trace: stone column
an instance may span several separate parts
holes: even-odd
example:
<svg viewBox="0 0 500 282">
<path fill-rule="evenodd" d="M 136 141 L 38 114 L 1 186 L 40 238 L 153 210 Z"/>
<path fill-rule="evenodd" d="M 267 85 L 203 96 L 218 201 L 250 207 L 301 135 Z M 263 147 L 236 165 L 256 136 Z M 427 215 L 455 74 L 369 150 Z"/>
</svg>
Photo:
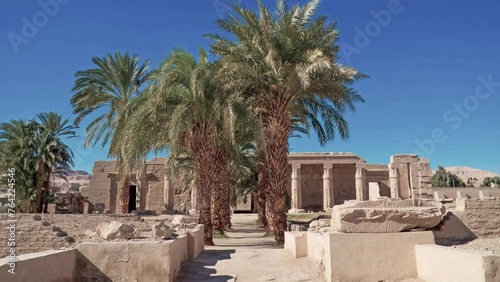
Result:
<svg viewBox="0 0 500 282">
<path fill-rule="evenodd" d="M 361 201 L 367 200 L 369 199 L 365 199 L 365 188 L 366 179 L 365 168 L 363 164 L 357 164 L 356 167 L 355 182 L 356 196 L 356 200 Z"/>
<path fill-rule="evenodd" d="M 332 182 L 332 164 L 324 164 L 323 185 L 323 210 L 327 212 L 330 211 L 334 204 L 334 196 Z"/>
<path fill-rule="evenodd" d="M 291 186 L 291 209 L 288 213 L 299 213 L 304 211 L 301 209 L 302 205 L 301 189 L 300 180 L 300 163 L 298 164 L 292 164 Z"/>
<path fill-rule="evenodd" d="M 389 176 L 390 182 L 391 198 L 400 198 L 400 182 L 398 169 L 396 165 L 392 163 L 390 164 L 389 165 Z"/>
<path fill-rule="evenodd" d="M 423 159 L 419 159 L 418 167 L 419 171 L 418 170 L 419 186 L 419 198 L 423 198 L 425 199 L 432 198 L 432 171 L 430 167 L 430 160 L 427 158 L 421 158 Z"/>
<path fill-rule="evenodd" d="M 164 174 L 164 202 L 165 210 L 168 211 L 172 211 L 174 208 L 174 188 L 167 174 Z"/>
<path fill-rule="evenodd" d="M 148 182 L 146 173 L 145 169 L 139 177 L 139 173 L 136 174 L 137 186 L 136 184 L 137 196 L 137 200 L 138 204 L 136 204 L 137 209 L 140 210 L 144 210 L 146 209 L 146 205 Z"/>
<path fill-rule="evenodd" d="M 198 211 L 199 206 L 198 205 L 198 196 L 197 189 L 194 179 L 191 183 L 191 209 L 189 210 L 189 214 L 196 214 Z"/>
</svg>

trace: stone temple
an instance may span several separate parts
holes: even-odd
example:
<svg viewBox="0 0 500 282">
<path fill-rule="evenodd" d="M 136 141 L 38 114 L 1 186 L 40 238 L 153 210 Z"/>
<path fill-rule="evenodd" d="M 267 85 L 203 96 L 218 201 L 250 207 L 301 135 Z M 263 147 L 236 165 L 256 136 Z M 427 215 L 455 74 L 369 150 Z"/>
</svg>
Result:
<svg viewBox="0 0 500 282">
<path fill-rule="evenodd" d="M 432 198 L 431 181 L 432 172 L 429 159 L 420 158 L 416 155 L 395 155 L 390 158 L 389 164 L 367 164 L 365 160 L 353 153 L 289 153 L 289 167 L 290 179 L 287 192 L 291 200 L 291 212 L 314 211 L 330 211 L 333 206 L 341 204 L 349 200 L 368 200 L 382 197 L 395 198 Z M 156 158 L 147 162 L 143 173 L 129 175 L 129 186 L 130 192 L 129 211 L 153 210 L 159 213 L 163 211 L 170 212 L 182 209 L 189 210 L 197 210 L 198 198 L 195 185 L 186 186 L 178 179 L 169 179 L 165 172 L 166 158 Z M 112 161 L 96 161 L 93 168 L 93 178 L 87 187 L 81 189 L 81 195 L 87 199 L 88 205 L 84 213 L 102 212 L 119 213 L 119 185 L 117 177 L 116 163 Z M 244 203 L 241 199 L 233 204 L 233 209 L 241 211 L 253 211 L 255 206 L 253 200 Z"/>
</svg>

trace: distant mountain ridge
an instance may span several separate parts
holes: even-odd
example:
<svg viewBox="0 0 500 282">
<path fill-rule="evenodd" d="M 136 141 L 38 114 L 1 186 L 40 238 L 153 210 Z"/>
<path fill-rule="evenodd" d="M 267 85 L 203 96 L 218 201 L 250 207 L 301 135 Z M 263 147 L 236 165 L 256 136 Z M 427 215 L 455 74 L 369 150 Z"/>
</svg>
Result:
<svg viewBox="0 0 500 282">
<path fill-rule="evenodd" d="M 78 189 L 81 187 L 87 186 L 92 178 L 91 174 L 85 171 L 81 170 L 70 170 L 68 172 L 67 181 L 61 177 L 55 175 L 51 180 L 52 186 L 60 188 L 60 192 L 67 192 L 70 188 Z"/>
<path fill-rule="evenodd" d="M 500 176 L 499 174 L 492 172 L 484 170 L 471 168 L 470 167 L 460 166 L 455 166 L 451 167 L 445 167 L 446 171 L 455 174 L 459 177 L 466 183 L 467 183 L 469 179 L 473 179 L 474 181 L 474 186 L 479 187 L 483 182 L 486 177 L 495 177 Z M 435 173 L 435 171 L 432 172 Z"/>
</svg>

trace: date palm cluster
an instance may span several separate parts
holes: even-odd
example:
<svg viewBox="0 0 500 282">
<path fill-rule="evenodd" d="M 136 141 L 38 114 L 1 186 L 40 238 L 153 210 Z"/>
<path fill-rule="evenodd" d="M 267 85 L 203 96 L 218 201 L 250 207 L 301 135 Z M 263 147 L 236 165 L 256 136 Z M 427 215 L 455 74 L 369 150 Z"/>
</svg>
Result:
<svg viewBox="0 0 500 282">
<path fill-rule="evenodd" d="M 185 181 L 193 181 L 198 191 L 200 222 L 205 225 L 205 244 L 213 244 L 213 232 L 224 233 L 230 226 L 230 203 L 235 196 L 253 194 L 256 198 L 260 224 L 274 234 L 277 242 L 284 243 L 284 232 L 287 227 L 287 184 L 289 180 L 288 154 L 290 137 L 315 131 L 322 146 L 338 137 L 349 138 L 349 127 L 344 115 L 348 112 L 356 110 L 355 104 L 364 101 L 352 85 L 365 76 L 353 68 L 339 64 L 338 31 L 335 24 L 327 21 L 326 17 L 317 15 L 320 0 L 313 0 L 303 5 L 288 6 L 285 0 L 278 0 L 275 10 L 271 11 L 258 0 L 258 9 L 250 9 L 236 3 L 224 18 L 216 20 L 221 34 L 206 34 L 212 43 L 209 51 L 202 50 L 195 56 L 184 50 L 174 50 L 157 69 L 151 71 L 148 61 L 141 62 L 137 56 L 119 53 L 92 59 L 94 68 L 77 72 L 71 100 L 78 125 L 86 118 L 92 119 L 86 129 L 86 145 L 93 146 L 100 142 L 109 146 L 109 156 L 117 160 L 121 184 L 120 194 L 121 212 L 128 212 L 128 175 L 142 172 L 148 155 L 167 151 L 169 155 L 165 173 L 174 178 L 182 176 Z"/>
<path fill-rule="evenodd" d="M 51 198 L 51 190 L 50 178 L 54 175 L 65 177 L 67 172 L 73 165 L 73 153 L 70 147 L 64 143 L 64 139 L 76 137 L 74 125 L 57 113 L 50 112 L 38 114 L 36 119 L 27 121 L 20 119 L 0 124 L 0 165 L 1 171 L 12 171 L 14 182 L 9 182 L 9 187 L 16 187 L 16 208 L 21 212 L 47 212 L 47 208 Z"/>
</svg>

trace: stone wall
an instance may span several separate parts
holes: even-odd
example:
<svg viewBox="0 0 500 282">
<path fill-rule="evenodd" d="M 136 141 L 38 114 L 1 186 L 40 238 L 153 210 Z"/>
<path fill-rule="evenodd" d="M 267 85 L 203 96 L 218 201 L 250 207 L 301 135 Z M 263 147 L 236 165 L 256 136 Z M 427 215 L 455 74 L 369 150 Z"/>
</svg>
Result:
<svg viewBox="0 0 500 282">
<path fill-rule="evenodd" d="M 180 271 L 181 263 L 187 259 L 187 237 L 181 237 L 176 239 L 162 242 L 131 242 L 91 243 L 80 244 L 77 248 L 76 269 L 76 281 L 158 281 L 159 277 L 166 281 L 174 281 Z"/>
<path fill-rule="evenodd" d="M 500 199 L 478 199 L 456 198 L 456 210 L 454 213 L 477 237 L 496 237 L 500 236 Z"/>
<path fill-rule="evenodd" d="M 54 224 L 49 220 L 44 219 L 39 215 L 18 214 L 16 219 L 18 220 L 16 224 L 16 255 L 24 254 L 62 248 L 71 246 L 75 243 L 74 238 L 68 235 L 64 228 L 58 226 L 63 226 L 65 225 Z M 9 254 L 9 248 L 7 238 L 9 238 L 9 222 L 6 214 L 0 214 L 0 258 Z M 32 219 L 36 217 L 37 220 Z"/>
<path fill-rule="evenodd" d="M 356 165 L 354 164 L 334 164 L 332 169 L 333 179 L 333 185 L 334 197 L 335 205 L 342 204 L 348 200 L 356 199 L 355 181 Z"/>
<path fill-rule="evenodd" d="M 448 281 L 459 282 L 495 282 L 500 280 L 500 256 L 494 255 L 489 252 L 457 249 L 432 245 L 417 245 L 415 248 L 418 277 L 428 282 L 444 282 Z"/>
<path fill-rule="evenodd" d="M 184 236 L 180 236 L 174 239 L 161 241 L 136 241 L 87 243 L 79 244 L 76 248 L 62 251 L 48 251 L 17 256 L 15 276 L 6 271 L 10 269 L 9 258 L 0 259 L 0 281 L 31 281 L 50 282 L 99 281 L 109 282 L 114 281 L 122 282 L 129 281 L 147 282 L 152 281 L 163 281 L 174 282 L 180 273 L 182 263 L 188 259 L 196 259 L 204 249 L 203 240 L 203 225 L 198 225 L 195 229 L 191 230 Z"/>
<path fill-rule="evenodd" d="M 500 189 L 485 188 L 483 187 L 479 188 L 457 187 L 433 187 L 432 190 L 434 192 L 439 192 L 437 193 L 445 198 L 443 199 L 448 199 L 452 200 L 457 198 L 457 192 L 460 192 L 461 196 L 465 198 L 480 198 L 479 194 L 481 191 L 486 194 L 493 197 L 500 198 Z"/>
<path fill-rule="evenodd" d="M 386 165 L 385 164 L 384 169 L 369 169 L 368 165 L 365 173 L 366 175 L 366 180 L 365 187 L 369 187 L 369 183 L 374 183 L 372 182 L 378 183 L 380 197 L 391 197 L 391 194 L 389 180 L 389 172 Z"/>
<path fill-rule="evenodd" d="M 323 276 L 327 282 L 347 281 L 399 281 L 417 277 L 417 267 L 415 253 L 415 246 L 419 244 L 434 244 L 434 237 L 431 231 L 419 232 L 381 233 L 327 233 L 303 232 L 295 233 L 285 232 L 285 250 L 295 257 L 308 257 L 315 262 L 324 266 Z"/>
<path fill-rule="evenodd" d="M 9 273 L 8 270 L 11 269 L 6 258 L 0 260 L 0 281 L 19 281 L 54 282 L 71 282 L 75 281 L 75 272 L 76 252 L 73 248 L 72 250 L 54 251 L 49 251 L 33 254 L 21 255 L 17 257 L 18 260 L 15 265 L 15 275 Z"/>
<path fill-rule="evenodd" d="M 163 180 L 155 183 L 150 183 L 146 208 L 148 210 L 154 210 L 158 213 L 161 213 L 161 211 L 165 210 L 164 197 L 164 182 Z"/>
<path fill-rule="evenodd" d="M 430 160 L 426 158 L 421 159 L 416 155 L 395 155 L 391 157 L 391 161 L 390 166 L 393 166 L 397 171 L 399 178 L 398 188 L 400 198 L 432 198 L 431 183 L 432 172 L 430 168 Z M 396 189 L 395 187 L 390 189 Z"/>
<path fill-rule="evenodd" d="M 17 214 L 16 239 L 17 246 L 16 249 L 17 254 L 24 254 L 63 248 L 74 247 L 76 243 L 89 240 L 88 236 L 84 234 L 87 229 L 94 231 L 100 223 L 109 223 L 115 220 L 128 224 L 132 224 L 145 232 L 149 232 L 150 228 L 150 224 L 146 221 L 142 221 L 139 217 L 131 216 L 126 216 L 95 214 L 90 215 L 68 214 L 47 214 L 43 215 L 39 214 Z M 6 214 L 0 214 L 0 258 L 8 254 L 7 240 L 1 240 L 1 238 L 8 238 L 9 233 L 7 226 L 9 225 Z"/>
<path fill-rule="evenodd" d="M 306 210 L 321 211 L 323 207 L 323 164 L 311 164 L 309 165 L 302 165 L 300 169 L 300 175 L 302 199 L 302 208 Z"/>
<path fill-rule="evenodd" d="M 110 178 L 108 174 L 115 172 L 116 162 L 108 161 L 96 161 L 94 165 L 92 173 L 93 177 L 88 186 L 86 187 L 82 187 L 81 192 L 82 196 L 87 197 L 89 202 L 94 206 L 101 204 L 105 205 L 104 206 L 104 210 L 108 210 L 113 213 L 116 212 L 117 200 L 116 202 L 117 188 L 116 181 Z"/>
</svg>

